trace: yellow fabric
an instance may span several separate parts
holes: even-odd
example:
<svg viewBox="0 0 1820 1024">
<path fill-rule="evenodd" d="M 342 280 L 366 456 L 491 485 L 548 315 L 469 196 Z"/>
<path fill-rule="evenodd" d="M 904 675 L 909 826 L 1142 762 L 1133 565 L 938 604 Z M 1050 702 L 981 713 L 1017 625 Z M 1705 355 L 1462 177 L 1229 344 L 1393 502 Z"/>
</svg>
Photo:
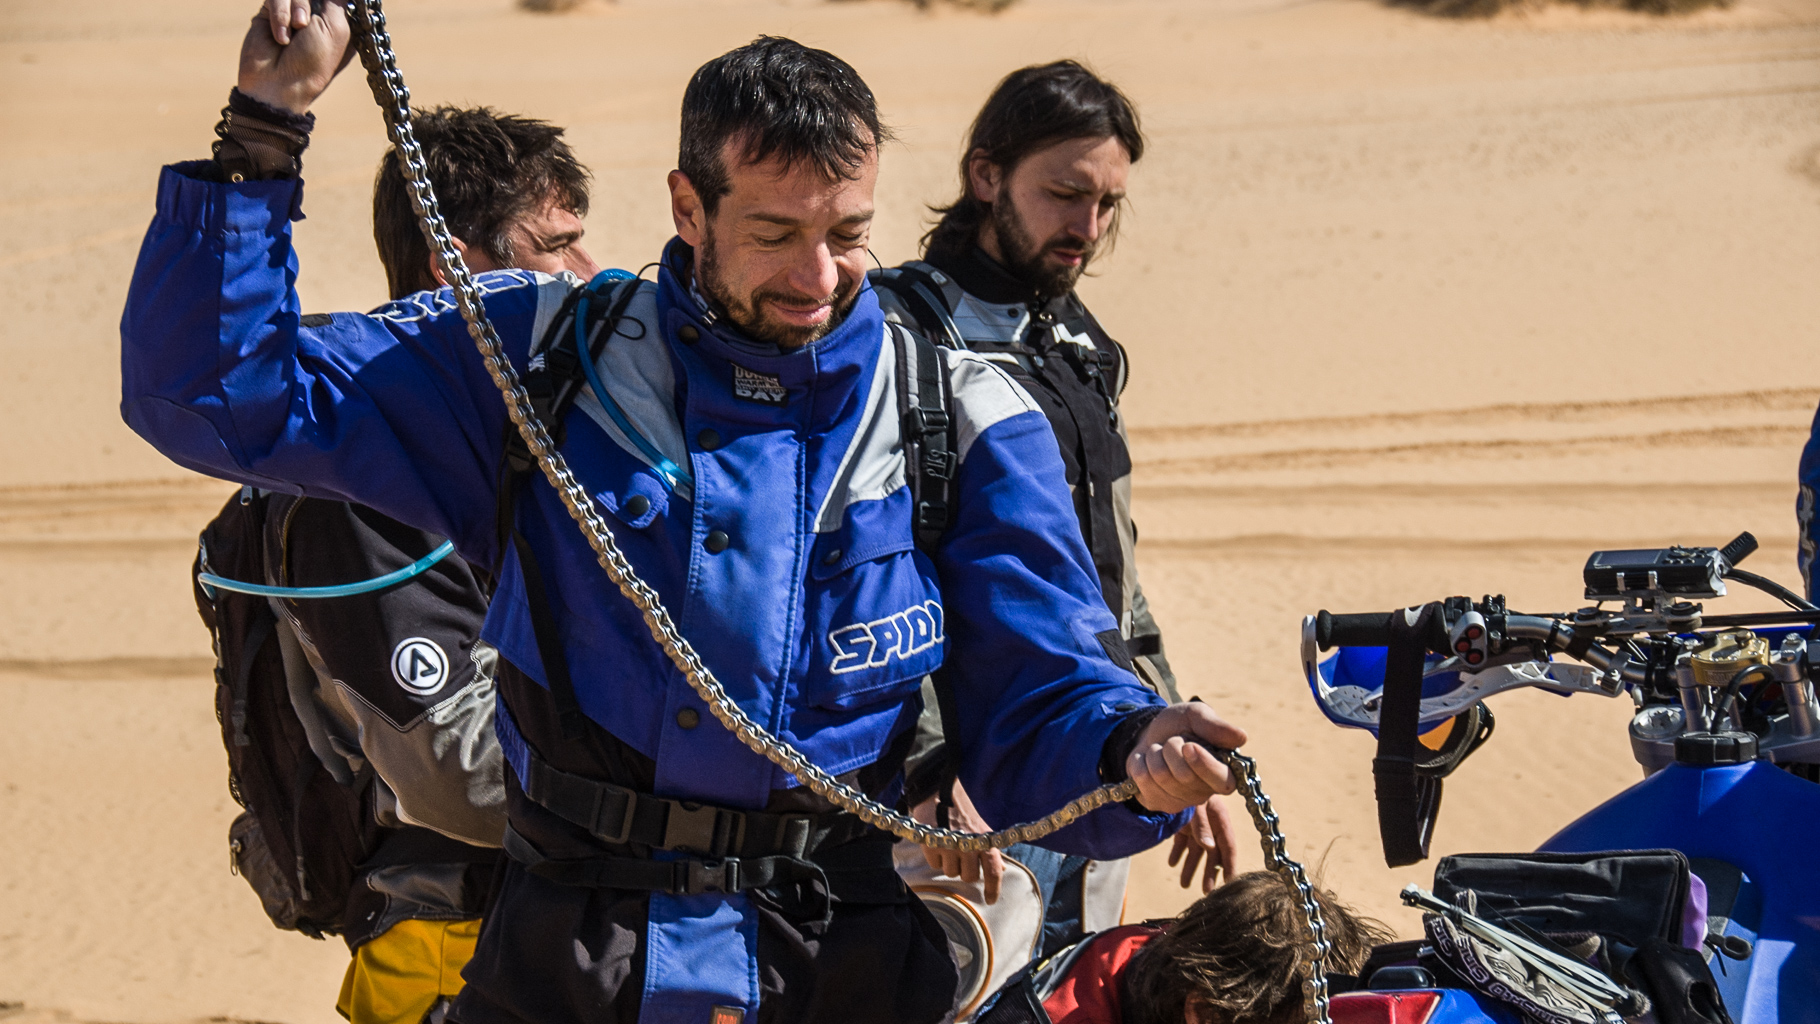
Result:
<svg viewBox="0 0 1820 1024">
<path fill-rule="evenodd" d="M 363 945 L 357 950 L 344 978 L 336 1009 L 353 1024 L 419 1024 L 441 997 L 453 998 L 464 986 L 460 972 L 473 955 L 481 923 L 478 919 L 455 921 L 404 920 Z"/>
</svg>

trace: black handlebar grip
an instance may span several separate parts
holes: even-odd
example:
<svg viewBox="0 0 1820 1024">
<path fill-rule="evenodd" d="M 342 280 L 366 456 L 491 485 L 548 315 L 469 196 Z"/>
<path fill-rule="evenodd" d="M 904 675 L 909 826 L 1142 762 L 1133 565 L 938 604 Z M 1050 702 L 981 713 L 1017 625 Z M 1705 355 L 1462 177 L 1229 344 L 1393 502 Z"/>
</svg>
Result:
<svg viewBox="0 0 1820 1024">
<path fill-rule="evenodd" d="M 1749 531 L 1740 534 L 1719 551 L 1720 556 L 1725 560 L 1727 567 L 1735 566 L 1740 562 L 1758 549 L 1759 545 L 1757 540 Z"/>
<path fill-rule="evenodd" d="M 1338 646 L 1390 646 L 1390 622 L 1394 616 L 1403 614 L 1401 610 L 1394 612 L 1334 614 L 1324 610 L 1316 614 L 1315 637 L 1318 646 L 1323 650 Z M 1439 652 L 1445 651 L 1447 644 L 1446 626 L 1441 616 L 1437 615 L 1433 619 L 1433 633 L 1429 638 L 1429 649 Z"/>
<path fill-rule="evenodd" d="M 1337 646 L 1389 646 L 1389 625 L 1392 613 L 1333 614 L 1322 609 L 1316 616 L 1315 638 L 1320 648 L 1327 649 Z"/>
</svg>

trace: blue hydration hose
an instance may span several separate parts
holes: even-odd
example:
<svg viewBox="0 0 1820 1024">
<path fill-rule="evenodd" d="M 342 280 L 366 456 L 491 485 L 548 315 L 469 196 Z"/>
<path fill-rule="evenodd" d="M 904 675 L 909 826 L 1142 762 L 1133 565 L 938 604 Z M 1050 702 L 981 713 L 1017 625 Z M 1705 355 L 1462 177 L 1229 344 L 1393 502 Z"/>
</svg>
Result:
<svg viewBox="0 0 1820 1024">
<path fill-rule="evenodd" d="M 590 352 L 585 328 L 588 305 L 597 283 L 631 280 L 636 276 L 622 270 L 610 269 L 602 271 L 589 281 L 578 302 L 574 317 L 577 353 L 589 386 L 604 409 L 616 425 L 640 450 L 673 492 L 680 480 L 693 489 L 692 475 L 666 457 L 634 428 L 622 409 L 605 388 Z M 616 329 L 616 325 L 609 325 L 609 329 Z"/>
<path fill-rule="evenodd" d="M 454 548 L 452 541 L 447 540 L 427 555 L 406 567 L 365 581 L 339 585 L 304 587 L 289 587 L 254 584 L 228 579 L 207 572 L 198 572 L 197 577 L 209 599 L 214 599 L 213 588 L 258 596 L 294 599 L 319 599 L 351 596 L 380 590 L 420 575 L 452 552 Z"/>
</svg>

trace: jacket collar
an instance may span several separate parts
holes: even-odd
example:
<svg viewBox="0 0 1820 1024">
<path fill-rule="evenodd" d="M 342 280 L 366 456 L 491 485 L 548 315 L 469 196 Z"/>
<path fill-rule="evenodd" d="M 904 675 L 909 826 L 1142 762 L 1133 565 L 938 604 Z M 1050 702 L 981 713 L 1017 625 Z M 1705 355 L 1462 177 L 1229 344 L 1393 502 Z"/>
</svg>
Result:
<svg viewBox="0 0 1820 1024">
<path fill-rule="evenodd" d="M 853 308 L 838 328 L 814 342 L 791 351 L 746 337 L 715 305 L 692 286 L 694 249 L 676 237 L 666 247 L 658 276 L 659 317 L 667 341 L 686 366 L 694 356 L 732 393 L 736 366 L 749 373 L 775 379 L 788 394 L 783 404 L 775 406 L 746 401 L 727 402 L 720 414 L 760 422 L 775 422 L 782 414 L 813 431 L 825 430 L 839 421 L 853 402 L 864 403 L 883 340 L 884 318 L 871 287 L 863 287 Z M 693 327 L 696 341 L 682 341 L 682 327 Z"/>
<path fill-rule="evenodd" d="M 944 250 L 931 249 L 924 260 L 952 277 L 962 290 L 985 302 L 995 304 L 1022 304 L 1034 310 L 1050 309 L 1056 313 L 1073 298 L 1072 291 L 1064 295 L 1045 298 L 1029 285 L 976 245 L 968 245 Z"/>
</svg>

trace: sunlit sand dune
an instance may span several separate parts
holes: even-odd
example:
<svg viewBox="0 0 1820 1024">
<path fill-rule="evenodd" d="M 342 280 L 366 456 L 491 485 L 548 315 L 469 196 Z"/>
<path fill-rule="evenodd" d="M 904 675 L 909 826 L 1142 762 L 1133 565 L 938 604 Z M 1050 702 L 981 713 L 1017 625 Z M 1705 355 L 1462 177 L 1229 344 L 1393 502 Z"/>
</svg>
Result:
<svg viewBox="0 0 1820 1024">
<path fill-rule="evenodd" d="M 1519 608 L 1556 611 L 1579 604 L 1579 567 L 1592 548 L 1680 541 L 1715 545 L 1748 528 L 1765 543 L 1750 568 L 1794 583 L 1794 465 L 1820 395 L 1820 1 L 1754 0 L 1676 20 L 1564 8 L 1482 22 L 1438 21 L 1356 0 L 1027 0 L 996 16 L 892 2 L 630 0 L 537 17 L 499 0 L 394 0 L 388 5 L 404 68 L 419 102 L 485 103 L 562 122 L 597 177 L 588 243 L 605 264 L 640 267 L 669 233 L 663 190 L 682 85 L 698 63 L 761 32 L 788 34 L 842 53 L 870 80 L 903 140 L 885 154 L 876 254 L 888 264 L 912 255 L 926 203 L 949 199 L 960 134 L 988 87 L 1015 65 L 1078 56 L 1120 81 L 1142 106 L 1151 142 L 1117 249 L 1083 291 L 1136 364 L 1127 397 L 1144 580 L 1184 686 L 1244 723 L 1292 845 L 1345 896 L 1408 935 L 1418 924 L 1393 895 L 1432 868 L 1384 869 L 1378 850 L 1366 734 L 1336 731 L 1314 709 L 1295 663 L 1299 616 L 1501 591 Z M 245 1021 L 330 1024 L 345 949 L 270 929 L 245 883 L 227 873 L 225 766 L 211 704 L 212 658 L 186 580 L 197 531 L 234 488 L 177 471 L 119 424 L 116 325 L 159 164 L 204 155 L 248 12 L 202 0 L 7 5 L 0 18 L 0 267 L 9 272 L 0 342 L 0 694 L 0 1023 Z M 1497 701 L 1498 735 L 1450 780 L 1435 851 L 1526 849 L 1638 777 L 1623 734 L 1629 703 L 1524 693 Z M 321 103 L 298 242 L 309 309 L 365 308 L 384 298 L 365 208 L 383 136 L 363 84 L 351 75 Z M 1133 873 L 1130 916 L 1170 914 L 1188 902 L 1156 850 Z"/>
</svg>

